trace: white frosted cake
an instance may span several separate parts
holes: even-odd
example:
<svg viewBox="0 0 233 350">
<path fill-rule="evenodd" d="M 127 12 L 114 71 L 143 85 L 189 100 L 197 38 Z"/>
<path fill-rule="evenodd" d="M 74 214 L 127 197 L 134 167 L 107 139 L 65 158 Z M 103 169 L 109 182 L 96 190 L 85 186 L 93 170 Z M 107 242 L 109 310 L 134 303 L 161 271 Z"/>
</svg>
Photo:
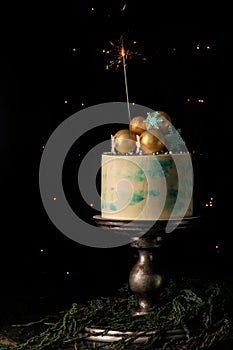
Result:
<svg viewBox="0 0 233 350">
<path fill-rule="evenodd" d="M 113 147 L 111 152 L 102 153 L 101 168 L 101 216 L 106 219 L 123 220 L 153 220 L 175 218 L 189 217 L 193 215 L 193 203 L 192 199 L 193 179 L 193 172 L 191 158 L 189 152 L 169 152 L 169 147 L 168 143 L 165 151 L 166 138 L 160 137 L 160 142 L 157 138 L 152 146 L 148 139 L 145 143 L 145 134 L 137 129 L 136 133 L 132 135 L 133 129 L 128 137 L 125 129 L 119 134 L 124 136 L 123 139 L 115 139 L 115 148 Z M 140 135 L 138 147 L 136 152 L 135 134 Z M 176 146 L 178 149 L 178 144 L 176 141 Z M 160 148 L 156 150 L 156 145 Z M 129 152 L 126 152 L 128 147 Z"/>
</svg>

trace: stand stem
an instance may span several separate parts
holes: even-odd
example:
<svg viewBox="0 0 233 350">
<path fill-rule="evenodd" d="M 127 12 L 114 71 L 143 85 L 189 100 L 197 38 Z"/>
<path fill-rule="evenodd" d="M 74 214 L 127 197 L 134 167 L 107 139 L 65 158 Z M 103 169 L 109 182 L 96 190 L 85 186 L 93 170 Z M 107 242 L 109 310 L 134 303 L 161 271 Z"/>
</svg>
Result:
<svg viewBox="0 0 233 350">
<path fill-rule="evenodd" d="M 163 281 L 163 277 L 159 270 L 158 264 L 156 256 L 156 250 L 161 244 L 155 244 L 155 240 L 150 241 L 146 240 L 146 243 L 141 237 L 137 242 L 137 246 L 139 256 L 138 260 L 136 264 L 131 271 L 129 277 L 129 284 L 130 288 L 135 295 L 138 299 L 139 308 L 133 312 L 134 316 L 147 314 L 156 302 L 158 296 L 158 292 L 162 285 Z M 135 243 L 131 245 L 135 248 Z"/>
</svg>

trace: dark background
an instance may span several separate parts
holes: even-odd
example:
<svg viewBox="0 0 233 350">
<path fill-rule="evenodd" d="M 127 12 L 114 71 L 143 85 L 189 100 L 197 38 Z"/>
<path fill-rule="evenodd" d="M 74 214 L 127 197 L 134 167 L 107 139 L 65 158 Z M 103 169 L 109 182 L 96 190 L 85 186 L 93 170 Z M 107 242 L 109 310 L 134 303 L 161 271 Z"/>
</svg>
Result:
<svg viewBox="0 0 233 350">
<path fill-rule="evenodd" d="M 0 306 L 1 322 L 36 318 L 38 313 L 59 310 L 72 301 L 110 294 L 128 280 L 128 274 L 137 259 L 137 253 L 129 246 L 107 249 L 98 249 L 81 245 L 69 239 L 54 226 L 44 209 L 41 201 L 38 181 L 40 161 L 44 146 L 54 130 L 62 121 L 83 108 L 106 102 L 126 102 L 123 68 L 105 70 L 110 58 L 101 51 L 109 46 L 109 40 L 116 44 L 123 34 L 125 49 L 134 40 L 138 41 L 137 48 L 147 60 L 143 62 L 137 55 L 127 62 L 127 75 L 130 101 L 143 105 L 155 110 L 162 110 L 168 113 L 177 128 L 181 128 L 189 150 L 193 153 L 195 184 L 195 213 L 204 217 L 203 223 L 194 233 L 187 235 L 171 234 L 162 248 L 161 260 L 167 275 L 179 277 L 184 275 L 199 278 L 232 280 L 232 260 L 231 197 L 232 180 L 231 171 L 232 67 L 232 32 L 228 27 L 203 26 L 196 24 L 165 25 L 148 32 L 133 28 L 99 31 L 77 31 L 74 38 L 68 38 L 61 47 L 52 42 L 48 46 L 41 40 L 21 41 L 1 49 L 0 94 L 1 130 L 1 215 L 1 299 Z M 84 203 L 75 187 L 75 179 L 77 168 L 88 148 L 98 143 L 110 130 L 101 127 L 75 143 L 68 156 L 64 168 L 64 186 L 69 202 L 85 220 L 90 221 L 95 210 Z M 90 6 L 82 6 L 86 20 L 108 23 L 118 20 L 125 25 L 132 20 L 139 9 L 131 5 L 121 12 L 122 6 L 97 7 L 92 11 Z M 211 197 L 213 206 L 206 206 Z M 78 149 L 81 156 L 77 159 L 75 155 Z"/>
</svg>

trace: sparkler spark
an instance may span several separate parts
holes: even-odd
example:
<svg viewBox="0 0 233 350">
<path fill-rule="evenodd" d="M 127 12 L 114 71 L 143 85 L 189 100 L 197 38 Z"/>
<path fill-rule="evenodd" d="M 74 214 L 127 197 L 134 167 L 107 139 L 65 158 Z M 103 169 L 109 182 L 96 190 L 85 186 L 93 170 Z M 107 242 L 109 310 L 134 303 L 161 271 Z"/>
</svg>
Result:
<svg viewBox="0 0 233 350">
<path fill-rule="evenodd" d="M 125 11 L 127 6 L 127 3 L 125 3 L 121 9 L 121 12 Z"/>
<path fill-rule="evenodd" d="M 102 53 L 108 56 L 108 63 L 106 66 L 106 70 L 110 69 L 111 68 L 115 68 L 115 70 L 118 70 L 122 65 L 123 64 L 124 75 L 126 95 L 128 112 L 129 123 L 131 120 L 130 105 L 128 93 L 128 87 L 126 69 L 126 68 L 127 63 L 125 62 L 135 58 L 139 58 L 143 61 L 147 61 L 147 60 L 140 51 L 137 50 L 137 46 L 138 42 L 134 40 L 134 41 L 129 42 L 128 40 L 126 45 L 127 49 L 125 49 L 123 42 L 123 38 L 122 35 L 116 44 L 113 41 L 109 41 L 110 48 L 102 50 Z"/>
<path fill-rule="evenodd" d="M 106 65 L 106 70 L 108 70 L 112 68 L 116 70 L 118 70 L 122 65 L 122 57 L 124 57 L 127 62 L 134 59 L 139 59 L 143 61 L 147 61 L 147 60 L 143 55 L 141 51 L 137 50 L 138 41 L 127 41 L 126 45 L 127 49 L 123 48 L 122 43 L 120 38 L 116 44 L 112 41 L 109 41 L 109 46 L 111 46 L 107 49 L 102 49 L 102 53 L 106 55 L 108 59 L 108 63 Z"/>
</svg>

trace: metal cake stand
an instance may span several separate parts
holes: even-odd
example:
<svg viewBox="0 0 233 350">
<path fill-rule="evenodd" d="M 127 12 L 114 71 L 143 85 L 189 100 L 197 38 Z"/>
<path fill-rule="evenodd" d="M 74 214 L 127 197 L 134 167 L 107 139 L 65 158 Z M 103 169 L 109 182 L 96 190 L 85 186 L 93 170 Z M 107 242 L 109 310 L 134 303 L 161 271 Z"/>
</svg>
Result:
<svg viewBox="0 0 233 350">
<path fill-rule="evenodd" d="M 164 278 L 162 271 L 159 268 L 158 254 L 157 253 L 164 240 L 169 234 L 166 233 L 166 228 L 169 221 L 170 231 L 174 232 L 188 230 L 192 230 L 200 220 L 200 216 L 185 217 L 181 219 L 157 220 L 156 222 L 148 220 L 136 220 L 132 221 L 122 220 L 111 220 L 103 218 L 99 215 L 95 215 L 93 218 L 98 226 L 104 229 L 119 231 L 124 233 L 129 236 L 129 244 L 138 251 L 138 261 L 132 269 L 129 275 L 129 284 L 130 290 L 134 293 L 138 300 L 138 308 L 132 312 L 135 316 L 147 314 L 155 304 L 157 300 L 159 292 L 163 284 Z"/>
<path fill-rule="evenodd" d="M 108 230 L 112 230 L 128 236 L 130 245 L 138 250 L 138 261 L 132 269 L 129 276 L 129 285 L 131 290 L 137 298 L 138 302 L 138 307 L 132 312 L 132 316 L 135 317 L 148 314 L 156 304 L 160 289 L 163 284 L 164 279 L 163 274 L 159 269 L 158 258 L 157 253 L 167 235 L 166 230 L 168 220 L 159 220 L 155 222 L 141 220 L 137 221 L 111 220 L 103 218 L 99 215 L 95 215 L 93 218 L 97 226 Z M 113 343 L 117 342 L 127 335 L 133 333 L 126 330 L 119 331 L 113 330 L 109 330 L 98 328 L 86 328 L 87 336 L 87 343 L 92 349 L 99 346 L 102 348 L 112 348 Z M 175 227 L 173 232 L 191 230 L 200 222 L 200 215 L 186 218 L 169 220 L 170 227 Z M 155 337 L 158 330 L 145 333 L 142 328 L 142 335 L 133 342 L 127 349 L 134 350 L 136 345 L 144 346 L 151 336 Z M 163 336 L 164 340 L 184 339 L 186 335 L 183 329 L 178 328 L 165 331 Z"/>
</svg>

